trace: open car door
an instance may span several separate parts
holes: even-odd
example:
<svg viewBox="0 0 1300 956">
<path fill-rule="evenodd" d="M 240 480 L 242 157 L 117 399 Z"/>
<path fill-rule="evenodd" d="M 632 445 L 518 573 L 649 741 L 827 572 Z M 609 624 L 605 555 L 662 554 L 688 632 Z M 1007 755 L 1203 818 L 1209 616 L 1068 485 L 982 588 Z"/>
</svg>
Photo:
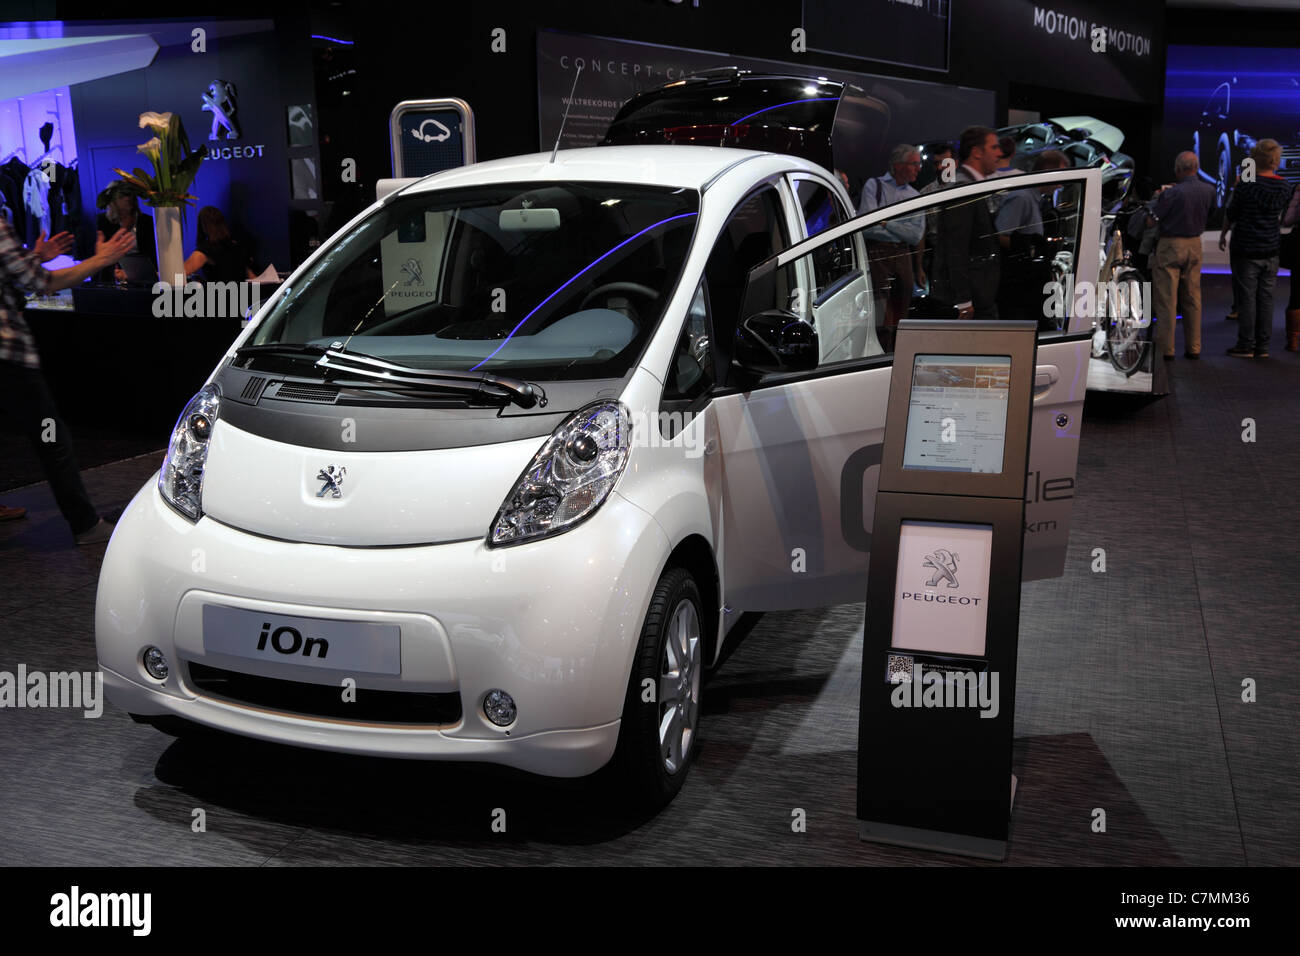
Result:
<svg viewBox="0 0 1300 956">
<path fill-rule="evenodd" d="M 998 272 L 992 282 L 1001 318 L 1035 318 L 1040 326 L 1026 503 L 1024 579 L 1062 575 L 1069 532 L 1089 353 L 1091 296 L 1079 293 L 1097 282 L 1101 171 L 1069 169 L 957 185 L 858 217 L 820 232 L 763 261 L 751 271 L 739 312 L 712 316 L 717 341 L 733 343 L 733 361 L 709 402 L 719 440 L 725 544 L 721 562 L 725 600 L 737 610 L 775 610 L 861 601 L 871 543 L 871 522 L 893 359 L 885 307 L 894 283 L 907 280 L 892 257 L 904 256 L 932 276 L 951 267 L 956 249 L 965 249 L 965 268 Z M 913 288 L 902 290 L 913 318 L 952 318 L 953 311 Z M 983 235 L 956 235 L 954 224 L 971 218 L 951 214 L 975 202 L 990 206 Z M 911 248 L 895 239 L 917 234 L 919 224 L 925 240 Z M 997 252 L 971 257 L 974 248 Z M 738 336 L 737 322 L 750 330 Z"/>
</svg>

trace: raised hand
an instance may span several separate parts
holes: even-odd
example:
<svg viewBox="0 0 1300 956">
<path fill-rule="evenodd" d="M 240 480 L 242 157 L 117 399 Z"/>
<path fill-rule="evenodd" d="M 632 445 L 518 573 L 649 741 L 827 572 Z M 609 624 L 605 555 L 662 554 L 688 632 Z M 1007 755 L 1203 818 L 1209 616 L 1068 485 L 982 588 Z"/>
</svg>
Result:
<svg viewBox="0 0 1300 956">
<path fill-rule="evenodd" d="M 135 243 L 134 233 L 129 230 L 122 229 L 117 232 L 108 240 L 102 239 L 102 233 L 98 234 L 95 256 L 107 262 L 116 262 L 129 251 Z"/>
<path fill-rule="evenodd" d="M 38 258 L 41 263 L 46 262 L 70 251 L 75 243 L 71 234 L 67 232 L 62 232 L 47 240 L 45 232 L 42 231 L 38 239 L 31 245 L 31 250 Z"/>
</svg>

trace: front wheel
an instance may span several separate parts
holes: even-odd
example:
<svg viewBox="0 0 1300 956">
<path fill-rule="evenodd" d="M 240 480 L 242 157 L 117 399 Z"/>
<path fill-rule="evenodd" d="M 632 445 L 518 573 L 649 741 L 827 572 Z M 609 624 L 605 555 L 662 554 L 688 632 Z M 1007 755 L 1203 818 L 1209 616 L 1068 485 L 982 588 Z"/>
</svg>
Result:
<svg viewBox="0 0 1300 956">
<path fill-rule="evenodd" d="M 1111 361 L 1116 370 L 1130 377 L 1137 371 L 1143 359 L 1146 347 L 1146 327 L 1142 326 L 1143 314 L 1143 302 L 1141 284 L 1137 279 L 1129 277 L 1116 282 L 1111 291 L 1111 306 L 1109 310 L 1107 344 Z"/>
<path fill-rule="evenodd" d="M 614 762 L 620 783 L 636 801 L 656 808 L 670 802 L 680 789 L 697 746 L 704 645 L 702 623 L 704 619 L 699 589 L 689 571 L 674 566 L 663 571 L 652 596 L 631 671 Z"/>
</svg>

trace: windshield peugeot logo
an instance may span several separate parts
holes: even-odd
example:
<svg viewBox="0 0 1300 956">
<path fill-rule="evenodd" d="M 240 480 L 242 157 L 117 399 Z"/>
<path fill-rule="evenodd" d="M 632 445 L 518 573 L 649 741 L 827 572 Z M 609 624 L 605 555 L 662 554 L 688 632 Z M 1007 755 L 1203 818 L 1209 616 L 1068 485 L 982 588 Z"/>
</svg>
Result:
<svg viewBox="0 0 1300 956">
<path fill-rule="evenodd" d="M 402 271 L 406 273 L 408 277 L 404 284 L 408 286 L 415 285 L 423 285 L 422 270 L 422 265 L 418 259 L 411 257 L 401 267 Z"/>
<path fill-rule="evenodd" d="M 947 580 L 949 589 L 959 587 L 956 575 L 958 556 L 945 549 L 936 549 L 934 553 L 927 555 L 923 563 L 923 567 L 931 568 L 934 572 L 926 583 L 926 587 L 936 587 L 941 580 Z"/>
<path fill-rule="evenodd" d="M 324 483 L 315 496 L 319 498 L 329 493 L 332 498 L 338 499 L 342 496 L 341 486 L 347 471 L 346 467 L 340 467 L 329 465 L 318 472 L 316 478 Z"/>
</svg>

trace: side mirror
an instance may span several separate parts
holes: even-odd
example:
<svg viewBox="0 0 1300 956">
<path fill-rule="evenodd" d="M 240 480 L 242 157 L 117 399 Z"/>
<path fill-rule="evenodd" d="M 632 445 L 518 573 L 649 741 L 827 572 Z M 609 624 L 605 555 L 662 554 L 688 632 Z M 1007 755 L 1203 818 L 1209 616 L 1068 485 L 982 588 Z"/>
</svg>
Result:
<svg viewBox="0 0 1300 956">
<path fill-rule="evenodd" d="M 768 310 L 746 318 L 737 328 L 734 351 L 736 362 L 748 371 L 760 374 L 811 370 L 817 366 L 819 359 L 819 344 L 817 332 L 812 325 L 790 312 L 782 310 Z"/>
</svg>

